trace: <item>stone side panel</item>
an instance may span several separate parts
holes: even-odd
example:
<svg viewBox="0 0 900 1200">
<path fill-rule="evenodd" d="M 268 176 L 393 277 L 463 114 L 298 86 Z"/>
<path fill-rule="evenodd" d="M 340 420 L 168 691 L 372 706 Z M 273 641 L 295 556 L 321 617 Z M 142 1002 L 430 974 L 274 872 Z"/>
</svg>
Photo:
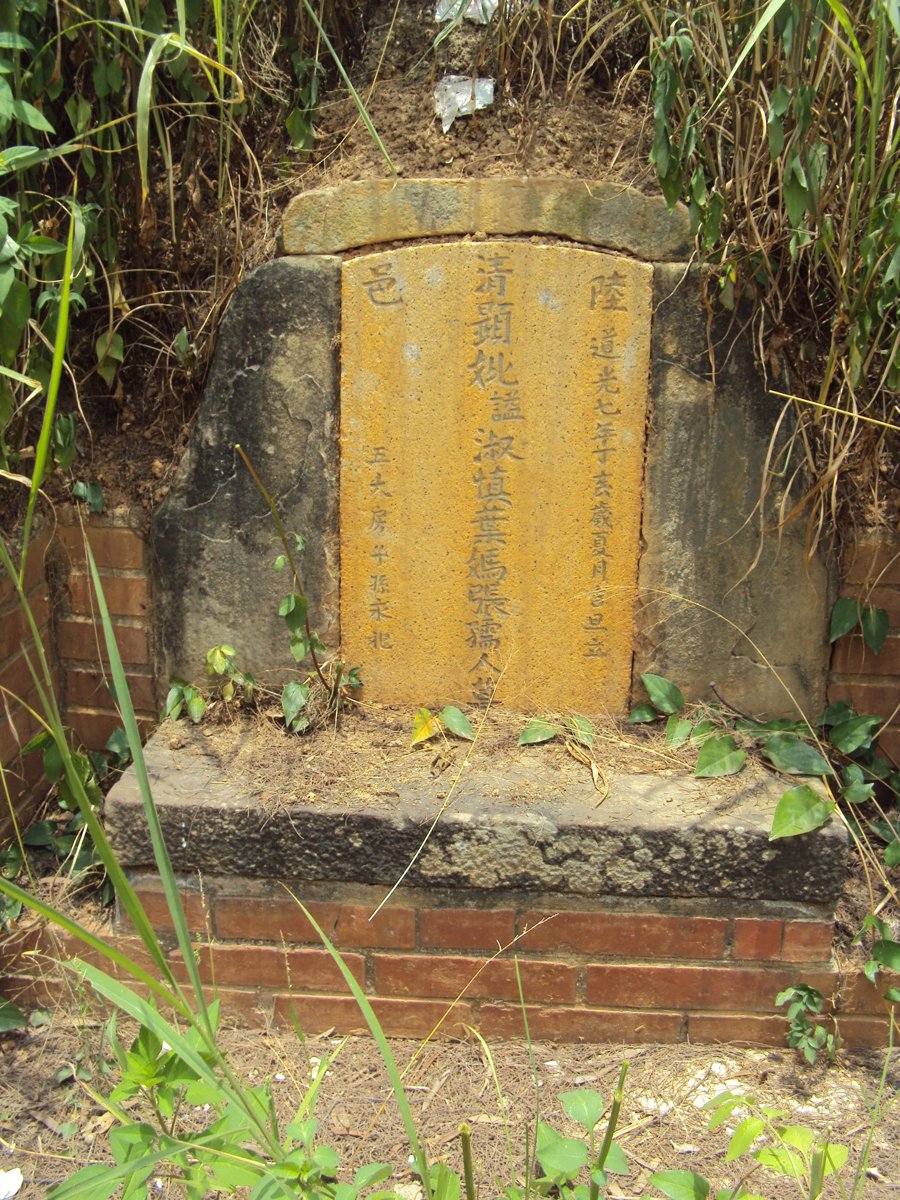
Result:
<svg viewBox="0 0 900 1200">
<path fill-rule="evenodd" d="M 164 674 L 202 680 L 206 651 L 224 642 L 236 647 L 240 666 L 263 678 L 292 666 L 286 627 L 278 612 L 279 599 L 292 588 L 288 574 L 277 575 L 272 566 L 281 549 L 267 504 L 234 447 L 241 445 L 273 499 L 288 532 L 305 536 L 307 548 L 298 556 L 313 627 L 330 649 L 336 648 L 338 632 L 338 461 L 337 352 L 340 315 L 340 262 L 338 258 L 281 259 L 261 266 L 242 282 L 221 328 L 216 353 L 192 437 L 170 493 L 154 517 L 152 540 L 157 575 L 161 664 Z"/>
<path fill-rule="evenodd" d="M 754 715 L 794 715 L 797 704 L 813 720 L 823 707 L 828 663 L 827 631 L 832 595 L 830 575 L 820 556 L 807 558 L 802 521 L 786 527 L 780 539 L 774 531 L 778 494 L 770 495 L 761 519 L 757 507 L 771 431 L 776 427 L 782 401 L 766 393 L 743 326 L 718 318 L 709 326 L 700 295 L 698 274 L 679 265 L 655 266 L 651 415 L 647 455 L 643 527 L 644 549 L 639 571 L 634 680 L 635 694 L 643 698 L 639 675 L 647 671 L 670 677 L 690 699 L 714 698 L 713 690 L 740 709 Z M 715 345 L 715 379 L 710 362 L 709 347 Z M 761 529 L 768 530 L 760 550 Z"/>
</svg>

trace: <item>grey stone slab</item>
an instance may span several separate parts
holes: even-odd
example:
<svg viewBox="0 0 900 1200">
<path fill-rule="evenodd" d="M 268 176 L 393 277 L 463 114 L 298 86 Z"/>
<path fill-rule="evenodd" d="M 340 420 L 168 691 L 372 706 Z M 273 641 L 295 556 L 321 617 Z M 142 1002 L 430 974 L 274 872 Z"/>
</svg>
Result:
<svg viewBox="0 0 900 1200">
<path fill-rule="evenodd" d="M 838 823 L 801 837 L 769 843 L 768 833 L 775 804 L 785 787 L 767 776 L 725 787 L 679 774 L 614 776 L 608 798 L 598 808 L 596 792 L 585 778 L 560 786 L 560 775 L 543 755 L 511 775 L 491 763 L 486 772 L 490 788 L 475 773 L 466 779 L 418 852 L 441 803 L 423 787 L 400 787 L 394 804 L 298 804 L 274 812 L 234 786 L 215 757 L 171 748 L 166 729 L 152 738 L 145 751 L 149 776 L 175 871 L 392 886 L 412 859 L 416 859 L 404 882 L 407 887 L 506 889 L 584 896 L 711 898 L 833 905 L 843 882 L 847 853 L 846 832 Z M 128 868 L 152 865 L 152 851 L 133 768 L 111 790 L 106 807 L 107 830 L 118 858 Z"/>
<path fill-rule="evenodd" d="M 829 571 L 820 554 L 807 556 L 802 519 L 776 533 L 780 487 L 776 478 L 762 512 L 757 508 L 772 432 L 777 426 L 782 401 L 768 393 L 754 363 L 748 331 L 741 318 L 719 314 L 710 326 L 700 297 L 698 274 L 679 265 L 655 266 L 651 425 L 648 438 L 643 527 L 644 550 L 639 569 L 639 607 L 636 624 L 635 693 L 641 695 L 639 673 L 649 671 L 670 677 L 690 698 L 712 698 L 712 686 L 740 710 L 757 715 L 796 715 L 798 705 L 813 719 L 824 705 L 828 663 L 827 621 L 833 593 Z M 711 343 L 715 348 L 715 379 L 708 355 Z M 783 422 L 781 446 L 789 432 L 789 422 Z"/>
<path fill-rule="evenodd" d="M 492 177 L 483 179 L 371 180 L 342 183 L 295 196 L 285 212 L 281 236 L 282 251 L 287 254 L 326 253 L 392 241 L 457 234 L 545 234 L 621 251 L 649 261 L 668 261 L 689 257 L 692 247 L 688 217 L 683 206 L 670 211 L 661 197 L 647 195 L 618 184 L 562 178 L 534 179 Z"/>
<path fill-rule="evenodd" d="M 232 643 L 241 666 L 260 676 L 292 666 L 287 630 L 277 611 L 280 597 L 291 588 L 288 573 L 277 574 L 272 567 L 281 546 L 264 499 L 234 448 L 240 443 L 275 500 L 287 530 L 306 536 L 306 548 L 299 557 L 313 627 L 329 648 L 336 648 L 338 635 L 338 386 L 337 351 L 340 322 L 340 259 L 313 256 L 306 259 L 284 258 L 261 266 L 241 282 L 222 325 L 207 387 L 188 448 L 171 491 L 153 519 L 152 544 L 155 555 L 160 658 L 167 675 L 202 678 L 206 651 L 215 644 Z"/>
</svg>

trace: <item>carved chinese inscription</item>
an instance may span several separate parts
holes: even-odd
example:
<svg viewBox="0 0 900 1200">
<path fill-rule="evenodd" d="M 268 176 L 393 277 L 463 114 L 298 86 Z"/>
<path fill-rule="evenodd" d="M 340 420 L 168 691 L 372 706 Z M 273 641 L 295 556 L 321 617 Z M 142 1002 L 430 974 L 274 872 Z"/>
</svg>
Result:
<svg viewBox="0 0 900 1200">
<path fill-rule="evenodd" d="M 630 681 L 632 609 L 637 567 L 649 352 L 651 268 L 643 264 L 583 249 L 505 241 L 486 241 L 405 248 L 351 259 L 343 267 L 341 430 L 341 612 L 343 656 L 361 667 L 367 696 L 404 705 L 488 700 L 524 708 L 623 709 Z"/>
</svg>

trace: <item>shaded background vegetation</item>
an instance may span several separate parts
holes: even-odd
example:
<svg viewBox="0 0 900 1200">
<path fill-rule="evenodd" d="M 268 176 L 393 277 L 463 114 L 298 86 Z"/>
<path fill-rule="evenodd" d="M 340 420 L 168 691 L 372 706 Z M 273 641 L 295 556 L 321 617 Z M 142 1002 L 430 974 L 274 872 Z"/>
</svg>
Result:
<svg viewBox="0 0 900 1200">
<path fill-rule="evenodd" d="M 378 78 L 403 90 L 427 133 L 433 79 L 447 69 L 494 75 L 502 101 L 479 121 L 481 128 L 531 114 L 530 144 L 545 136 L 548 103 L 575 115 L 587 97 L 626 98 L 644 131 L 655 178 L 669 202 L 689 205 L 700 255 L 711 267 L 707 298 L 751 324 L 760 363 L 784 399 L 792 433 L 762 486 L 787 482 L 782 515 L 806 517 L 813 542 L 849 515 L 873 523 L 896 516 L 900 298 L 900 18 L 897 0 L 783 0 L 720 4 L 523 0 L 501 3 L 486 26 L 456 18 L 438 25 L 429 6 L 344 0 L 182 0 L 52 5 L 46 0 L 1 0 L 0 10 L 0 132 L 2 136 L 0 223 L 0 470 L 29 478 L 55 334 L 66 231 L 75 222 L 72 316 L 62 397 L 53 437 L 55 465 L 89 482 L 92 446 L 107 435 L 142 437 L 151 454 L 124 453 L 132 467 L 126 486 L 155 503 L 195 412 L 219 321 L 240 275 L 272 252 L 281 207 L 292 192 L 325 179 L 344 136 L 337 115 L 363 129 L 357 105 L 340 105 L 351 78 L 378 121 Z M 453 154 L 399 155 L 418 173 L 454 174 Z M 389 136 L 371 171 L 390 173 L 397 152 Z M 471 137 L 475 123 L 458 122 L 451 139 Z M 503 169 L 522 168 L 521 139 Z M 115 474 L 115 449 L 106 457 L 104 484 Z"/>
</svg>

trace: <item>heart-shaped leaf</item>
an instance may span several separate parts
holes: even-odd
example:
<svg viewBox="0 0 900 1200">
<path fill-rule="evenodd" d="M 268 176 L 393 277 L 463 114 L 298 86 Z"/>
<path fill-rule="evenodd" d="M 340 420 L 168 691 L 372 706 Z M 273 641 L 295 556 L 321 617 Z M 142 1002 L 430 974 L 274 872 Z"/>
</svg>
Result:
<svg viewBox="0 0 900 1200">
<path fill-rule="evenodd" d="M 814 775 L 831 775 L 835 772 L 815 747 L 792 734 L 776 734 L 766 740 L 760 751 L 763 756 L 769 759 L 776 768 L 789 774 Z"/>
<path fill-rule="evenodd" d="M 552 739 L 561 731 L 561 726 L 553 724 L 541 719 L 536 718 L 529 721 L 523 729 L 517 742 L 520 746 L 543 743 Z"/>
<path fill-rule="evenodd" d="M 428 740 L 441 732 L 441 721 L 436 717 L 425 707 L 421 707 L 416 712 L 413 723 L 413 736 L 410 744 L 414 746 Z"/>
<path fill-rule="evenodd" d="M 445 706 L 437 717 L 446 727 L 448 731 L 458 737 L 471 741 L 475 741 L 475 734 L 471 724 L 466 716 L 456 706 Z"/>
<path fill-rule="evenodd" d="M 820 794 L 808 785 L 804 784 L 784 793 L 777 804 L 769 837 L 770 841 L 785 837 L 796 836 L 819 828 L 829 820 L 835 808 L 833 803 L 822 798 Z"/>
<path fill-rule="evenodd" d="M 667 714 L 674 714 L 684 707 L 684 696 L 677 686 L 664 677 L 649 673 L 645 673 L 640 676 L 652 703 L 659 712 Z"/>
<path fill-rule="evenodd" d="M 699 752 L 695 774 L 699 778 L 713 778 L 735 774 L 741 770 L 746 760 L 746 752 L 738 748 L 733 738 L 729 734 L 711 738 L 704 743 Z"/>
</svg>

